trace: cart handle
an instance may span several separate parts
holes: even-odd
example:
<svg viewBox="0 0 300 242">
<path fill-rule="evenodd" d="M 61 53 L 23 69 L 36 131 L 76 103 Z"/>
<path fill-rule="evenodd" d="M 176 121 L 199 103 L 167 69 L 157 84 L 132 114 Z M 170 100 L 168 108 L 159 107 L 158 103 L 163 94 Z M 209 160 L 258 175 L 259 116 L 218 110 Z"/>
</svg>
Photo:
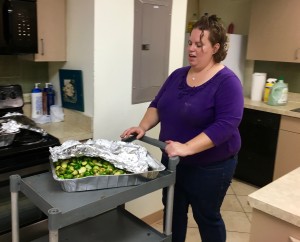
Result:
<svg viewBox="0 0 300 242">
<path fill-rule="evenodd" d="M 144 135 L 143 137 L 139 139 L 139 140 L 152 145 L 162 149 L 165 149 L 166 145 L 166 143 L 150 137 Z M 137 134 L 132 134 L 128 137 L 124 138 L 122 138 L 122 141 L 127 142 L 131 142 L 135 140 L 136 140 Z"/>
<path fill-rule="evenodd" d="M 165 148 L 167 144 L 166 143 L 150 137 L 144 135 L 143 137 L 139 139 L 139 140 L 157 147 L 162 149 L 166 149 Z M 173 156 L 175 157 L 170 157 L 169 160 L 170 161 L 168 167 L 169 170 L 174 171 L 176 170 L 176 167 L 179 162 L 179 157 L 177 156 Z M 137 134 L 133 134 L 128 137 L 122 139 L 122 141 L 127 142 L 131 142 L 135 140 L 136 140 L 136 138 Z"/>
<path fill-rule="evenodd" d="M 152 145 L 162 149 L 165 149 L 166 145 L 166 143 L 150 137 L 144 135 L 143 137 L 139 139 L 139 140 Z M 126 138 L 123 138 L 122 141 L 127 142 L 131 142 L 135 140 L 136 140 L 137 134 L 133 134 Z"/>
</svg>

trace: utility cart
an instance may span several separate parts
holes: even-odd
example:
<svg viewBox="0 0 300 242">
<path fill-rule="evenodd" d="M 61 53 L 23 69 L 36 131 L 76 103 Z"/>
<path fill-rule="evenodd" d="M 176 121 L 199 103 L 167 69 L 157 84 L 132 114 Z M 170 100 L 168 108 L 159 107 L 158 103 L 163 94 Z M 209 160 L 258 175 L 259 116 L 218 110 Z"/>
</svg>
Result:
<svg viewBox="0 0 300 242">
<path fill-rule="evenodd" d="M 12 242 L 19 242 L 18 203 L 18 193 L 21 192 L 27 196 L 40 210 L 48 216 L 48 222 L 49 236 L 45 236 L 33 241 L 36 242 L 42 242 L 46 241 L 55 242 L 61 241 L 83 242 L 142 242 L 172 241 L 172 235 L 171 227 L 176 170 L 176 166 L 179 161 L 179 157 L 172 157 L 169 162 L 169 166 L 166 170 L 159 172 L 158 176 L 154 179 L 146 181 L 139 185 L 112 188 L 80 192 L 65 192 L 53 178 L 52 174 L 48 172 L 24 178 L 22 178 L 18 175 L 12 175 L 10 179 L 12 210 Z M 162 234 L 136 217 L 125 209 L 122 205 L 137 198 L 162 188 L 167 188 L 168 192 L 167 198 L 165 222 L 165 227 Z M 163 142 L 146 136 L 140 140 L 162 149 L 167 145 Z"/>
</svg>

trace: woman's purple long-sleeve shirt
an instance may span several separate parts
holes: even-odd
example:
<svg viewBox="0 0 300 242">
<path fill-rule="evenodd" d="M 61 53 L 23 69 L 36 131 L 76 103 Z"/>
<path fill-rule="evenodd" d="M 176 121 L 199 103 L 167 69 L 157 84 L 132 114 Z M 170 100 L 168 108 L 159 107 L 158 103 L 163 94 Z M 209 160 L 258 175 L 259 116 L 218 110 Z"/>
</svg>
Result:
<svg viewBox="0 0 300 242">
<path fill-rule="evenodd" d="M 242 118 L 244 102 L 242 87 L 241 83 L 237 76 L 226 66 L 212 77 L 209 81 L 198 87 L 191 87 L 187 85 L 186 79 L 190 66 L 177 69 L 169 76 L 153 101 L 151 102 L 149 107 L 157 108 L 161 125 L 161 129 L 159 138 L 161 141 L 172 140 L 184 143 L 203 132 L 211 139 L 215 146 L 209 149 L 191 156 L 183 157 L 180 160 L 182 164 L 204 166 L 224 160 L 238 153 L 241 145 L 241 141 L 238 127 Z"/>
</svg>

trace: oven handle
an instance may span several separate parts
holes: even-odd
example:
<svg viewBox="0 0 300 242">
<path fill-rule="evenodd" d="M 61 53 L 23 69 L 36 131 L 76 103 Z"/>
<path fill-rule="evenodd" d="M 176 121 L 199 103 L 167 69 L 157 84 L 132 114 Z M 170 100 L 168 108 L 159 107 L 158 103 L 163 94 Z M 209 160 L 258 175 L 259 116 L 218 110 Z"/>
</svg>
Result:
<svg viewBox="0 0 300 242">
<path fill-rule="evenodd" d="M 19 242 L 19 220 L 18 209 L 19 211 L 18 204 L 18 194 L 20 190 L 20 183 L 21 177 L 18 175 L 11 175 L 10 178 L 10 183 L 11 199 L 11 203 L 12 229 L 12 242 Z"/>
<path fill-rule="evenodd" d="M 42 164 L 41 164 L 33 166 L 20 169 L 7 172 L 3 173 L 0 174 L 0 184 L 4 182 L 9 182 L 9 177 L 12 175 L 17 174 L 21 176 L 21 177 L 25 177 L 31 175 L 32 175 L 49 171 L 50 169 L 49 163 L 44 163 Z"/>
</svg>

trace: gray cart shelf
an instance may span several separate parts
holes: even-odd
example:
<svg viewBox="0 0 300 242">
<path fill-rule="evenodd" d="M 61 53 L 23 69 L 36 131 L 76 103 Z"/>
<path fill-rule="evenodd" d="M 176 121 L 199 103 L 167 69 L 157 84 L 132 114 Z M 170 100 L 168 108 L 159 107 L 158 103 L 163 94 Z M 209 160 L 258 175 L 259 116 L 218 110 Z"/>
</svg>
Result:
<svg viewBox="0 0 300 242">
<path fill-rule="evenodd" d="M 56 242 L 60 241 L 85 242 L 93 241 L 106 242 L 134 242 L 171 241 L 172 234 L 171 227 L 175 178 L 176 173 L 175 170 L 179 160 L 178 156 L 170 159 L 168 170 L 163 171 L 158 174 L 157 178 L 136 186 L 121 187 L 99 190 L 79 192 L 66 192 L 62 190 L 60 186 L 53 178 L 52 173 L 49 172 L 32 176 L 26 178 L 22 178 L 18 175 L 11 175 L 10 180 L 12 203 L 12 242 L 19 242 L 18 205 L 18 192 L 20 191 L 24 194 L 44 213 L 48 216 L 48 221 L 49 237 L 45 236 L 33 241 L 38 242 L 45 241 Z M 120 205 L 157 190 L 165 187 L 168 187 L 168 193 L 166 209 L 165 228 L 163 233 L 160 233 L 127 211 Z M 163 149 L 166 144 L 148 137 L 145 137 L 141 140 Z"/>
</svg>

